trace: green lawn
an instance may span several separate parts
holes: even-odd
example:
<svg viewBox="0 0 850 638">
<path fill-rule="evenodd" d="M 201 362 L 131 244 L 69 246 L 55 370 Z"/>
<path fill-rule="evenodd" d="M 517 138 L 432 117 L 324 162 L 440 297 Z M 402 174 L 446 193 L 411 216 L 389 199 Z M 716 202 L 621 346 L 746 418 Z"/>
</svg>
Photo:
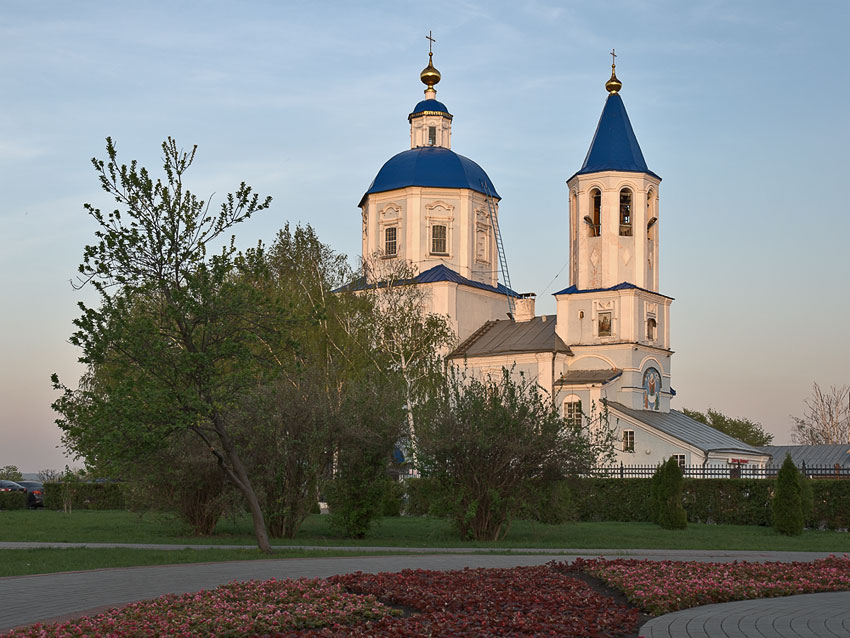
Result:
<svg viewBox="0 0 850 638">
<path fill-rule="evenodd" d="M 618 549 L 718 549 L 850 552 L 850 533 L 810 530 L 798 537 L 785 537 L 766 527 L 692 524 L 684 531 L 667 531 L 648 523 L 572 523 L 551 526 L 525 521 L 515 521 L 505 541 L 495 543 L 459 541 L 447 520 L 409 517 L 385 518 L 368 533 L 365 539 L 357 541 L 342 538 L 332 533 L 326 516 L 313 515 L 307 518 L 295 540 L 273 539 L 275 545 L 435 547 L 541 548 Z M 254 545 L 250 522 L 247 517 L 236 520 L 225 519 L 218 525 L 215 535 L 208 537 L 191 537 L 176 518 L 161 514 L 135 514 L 119 511 L 76 511 L 69 515 L 55 511 L 0 511 L 0 541 L 107 542 L 130 543 L 233 544 Z"/>
</svg>

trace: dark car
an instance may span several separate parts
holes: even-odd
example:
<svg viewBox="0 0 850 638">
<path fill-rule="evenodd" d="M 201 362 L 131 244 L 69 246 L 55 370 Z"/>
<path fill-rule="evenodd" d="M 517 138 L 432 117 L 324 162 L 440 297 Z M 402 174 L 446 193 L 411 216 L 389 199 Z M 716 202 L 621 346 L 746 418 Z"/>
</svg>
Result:
<svg viewBox="0 0 850 638">
<path fill-rule="evenodd" d="M 43 507 L 44 488 L 42 483 L 35 481 L 17 481 L 16 483 L 25 488 L 27 492 L 27 507 L 32 508 Z"/>
<path fill-rule="evenodd" d="M 16 482 L 11 481 L 7 480 L 0 480 L 0 493 L 9 492 L 26 492 L 27 488 L 24 487 Z"/>
</svg>

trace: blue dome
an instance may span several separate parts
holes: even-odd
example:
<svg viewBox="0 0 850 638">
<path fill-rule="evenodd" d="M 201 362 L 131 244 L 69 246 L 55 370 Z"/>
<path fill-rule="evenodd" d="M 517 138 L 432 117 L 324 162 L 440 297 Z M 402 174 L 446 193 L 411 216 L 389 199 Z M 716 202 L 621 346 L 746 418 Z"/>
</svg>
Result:
<svg viewBox="0 0 850 638">
<path fill-rule="evenodd" d="M 438 112 L 449 113 L 446 106 L 442 103 L 434 99 L 425 99 L 427 100 L 420 101 L 414 108 L 411 115 L 427 111 L 434 111 Z"/>
<path fill-rule="evenodd" d="M 398 154 L 386 162 L 380 170 L 361 200 L 361 206 L 366 196 L 373 193 L 384 192 L 412 186 L 447 188 L 466 188 L 500 199 L 492 182 L 483 169 L 473 161 L 448 149 L 440 147 L 419 147 Z"/>
</svg>

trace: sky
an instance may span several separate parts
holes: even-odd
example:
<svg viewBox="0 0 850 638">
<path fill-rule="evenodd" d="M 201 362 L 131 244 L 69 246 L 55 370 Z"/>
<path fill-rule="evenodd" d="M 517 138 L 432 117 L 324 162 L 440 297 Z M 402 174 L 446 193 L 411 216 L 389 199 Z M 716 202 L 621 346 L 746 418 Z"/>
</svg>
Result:
<svg viewBox="0 0 850 638">
<path fill-rule="evenodd" d="M 428 60 L 428 31 L 434 35 L 434 63 L 442 75 L 437 96 L 453 113 L 452 148 L 484 167 L 501 196 L 500 222 L 513 288 L 537 293 L 537 313 L 554 313 L 554 292 L 568 286 L 568 178 L 581 167 L 604 103 L 613 47 L 626 108 L 649 168 L 663 178 L 660 191 L 660 292 L 675 298 L 671 311 L 673 407 L 718 411 L 759 421 L 779 444 L 790 443 L 791 415 L 799 415 L 815 381 L 823 387 L 850 383 L 849 209 L 844 191 L 850 170 L 846 31 L 850 24 L 850 2 L 839 0 L 806 3 L 772 0 L 555 2 L 533 1 L 231 2 L 6 0 L 0 7 L 0 464 L 14 464 L 26 473 L 81 464 L 65 456 L 50 404 L 57 396 L 50 383 L 51 372 L 72 386 L 81 373 L 78 349 L 68 343 L 79 301 L 97 302 L 92 290 L 70 286 L 95 229 L 82 204 L 109 206 L 89 160 L 105 157 L 104 138 L 114 138 L 122 161 L 136 160 L 156 173 L 162 164 L 160 143 L 170 135 L 183 147 L 199 146 L 188 187 L 216 204 L 243 180 L 274 200 L 270 208 L 235 229 L 239 247 L 271 242 L 284 223 L 310 223 L 324 242 L 356 261 L 360 255 L 360 199 L 385 160 L 409 147 L 408 114 L 424 94 L 418 75 Z"/>
</svg>

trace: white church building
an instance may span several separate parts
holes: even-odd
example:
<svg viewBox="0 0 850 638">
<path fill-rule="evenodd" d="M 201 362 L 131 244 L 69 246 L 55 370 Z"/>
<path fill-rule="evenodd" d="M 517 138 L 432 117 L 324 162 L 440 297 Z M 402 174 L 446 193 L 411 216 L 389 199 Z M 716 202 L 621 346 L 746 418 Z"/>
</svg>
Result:
<svg viewBox="0 0 850 638">
<path fill-rule="evenodd" d="M 452 113 L 435 97 L 440 75 L 429 52 L 429 64 L 420 74 L 426 94 L 409 115 L 411 147 L 386 161 L 360 201 L 363 257 L 408 261 L 417 267 L 416 285 L 428 287 L 429 311 L 447 316 L 460 341 L 448 358 L 482 375 L 509 367 L 533 379 L 562 406 L 566 417 L 578 420 L 605 403 L 618 437 L 617 461 L 625 465 L 655 465 L 675 455 L 682 466 L 728 466 L 738 471 L 768 463 L 767 454 L 672 409 L 670 311 L 673 298 L 659 292 L 660 177 L 647 166 L 620 95 L 622 86 L 614 71 L 605 85 L 608 95 L 582 168 L 566 180 L 569 193 L 570 286 L 556 293 L 556 315 L 535 315 L 533 293 L 520 295 L 499 282 L 501 238 L 498 231 L 499 195 L 482 166 L 452 150 Z"/>
</svg>

